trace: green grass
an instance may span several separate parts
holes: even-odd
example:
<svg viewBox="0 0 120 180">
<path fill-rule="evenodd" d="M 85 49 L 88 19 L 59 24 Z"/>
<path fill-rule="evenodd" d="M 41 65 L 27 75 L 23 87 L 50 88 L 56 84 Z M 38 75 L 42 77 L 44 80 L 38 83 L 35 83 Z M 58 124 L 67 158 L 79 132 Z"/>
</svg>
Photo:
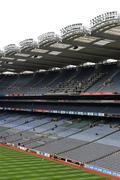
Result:
<svg viewBox="0 0 120 180">
<path fill-rule="evenodd" d="M 87 172 L 81 171 L 81 170 L 59 164 L 52 161 L 44 160 L 40 158 L 27 154 L 23 153 L 25 152 L 20 152 L 12 150 L 6 147 L 0 147 L 0 180 L 107 180 L 108 178 L 101 177 L 97 175 L 92 174 Z"/>
</svg>

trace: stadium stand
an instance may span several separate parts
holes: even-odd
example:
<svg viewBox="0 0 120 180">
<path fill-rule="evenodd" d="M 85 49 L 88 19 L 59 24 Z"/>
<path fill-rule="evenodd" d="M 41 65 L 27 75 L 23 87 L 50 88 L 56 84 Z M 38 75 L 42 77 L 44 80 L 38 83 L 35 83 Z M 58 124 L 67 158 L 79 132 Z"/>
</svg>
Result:
<svg viewBox="0 0 120 180">
<path fill-rule="evenodd" d="M 119 92 L 119 73 L 120 69 L 118 68 L 116 64 L 115 65 L 111 64 L 112 65 L 104 65 L 99 69 L 96 70 L 95 67 L 86 67 L 69 70 L 63 70 L 60 72 L 57 71 L 45 72 L 38 73 L 34 75 L 27 75 L 3 76 L 2 74 L 1 78 L 0 83 L 1 81 L 0 90 L 1 94 L 19 94 L 19 93 L 27 95 L 31 95 L 50 94 L 76 94 L 80 92 L 85 92 L 85 91 L 89 92 L 104 91 L 109 91 L 110 88 L 112 92 Z"/>
<path fill-rule="evenodd" d="M 61 35 L 59 36 L 52 32 L 46 33 L 38 37 L 38 43 L 32 39 L 28 39 L 21 41 L 18 48 L 13 44 L 5 47 L 3 52 L 0 51 L 0 112 L 0 142 L 5 144 L 9 143 L 15 146 L 20 146 L 44 153 L 49 153 L 54 157 L 63 158 L 65 161 L 70 160 L 82 162 L 83 164 L 90 164 L 100 168 L 110 169 L 116 173 L 120 173 L 120 113 L 120 60 L 119 62 L 120 53 L 119 49 L 120 43 L 119 39 L 120 17 L 116 12 L 110 12 L 91 20 L 91 27 L 88 29 L 81 24 L 74 24 L 66 27 L 61 30 Z M 104 16 L 104 20 L 98 21 Z"/>
<path fill-rule="evenodd" d="M 113 169 L 115 171 L 120 172 L 120 162 L 119 164 L 120 160 L 120 150 L 116 152 L 111 154 L 112 155 L 109 155 L 103 158 L 96 161 L 93 161 L 92 164 L 94 164 L 100 167 L 103 167 L 107 169 Z"/>
</svg>

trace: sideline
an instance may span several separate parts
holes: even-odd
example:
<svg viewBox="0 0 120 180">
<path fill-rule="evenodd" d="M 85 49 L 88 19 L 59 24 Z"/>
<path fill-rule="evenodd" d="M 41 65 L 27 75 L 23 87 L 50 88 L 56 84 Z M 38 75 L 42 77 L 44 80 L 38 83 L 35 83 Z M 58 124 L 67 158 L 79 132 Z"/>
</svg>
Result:
<svg viewBox="0 0 120 180">
<path fill-rule="evenodd" d="M 87 172 L 98 175 L 104 177 L 106 177 L 111 180 L 120 180 L 120 179 L 119 177 L 115 177 L 102 173 L 92 170 L 88 169 L 89 168 L 85 168 L 81 166 L 80 166 L 70 163 L 57 159 L 46 157 L 39 154 L 39 155 L 33 152 L 27 152 L 16 147 L 9 146 L 4 144 L 5 145 L 1 144 L 0 143 L 0 147 L 6 147 L 6 148 L 20 152 L 22 152 L 28 155 L 36 156 L 36 157 L 51 161 L 53 161 L 57 163 L 65 165 L 71 167 L 76 168 L 74 169 L 79 169 L 84 171 Z"/>
</svg>

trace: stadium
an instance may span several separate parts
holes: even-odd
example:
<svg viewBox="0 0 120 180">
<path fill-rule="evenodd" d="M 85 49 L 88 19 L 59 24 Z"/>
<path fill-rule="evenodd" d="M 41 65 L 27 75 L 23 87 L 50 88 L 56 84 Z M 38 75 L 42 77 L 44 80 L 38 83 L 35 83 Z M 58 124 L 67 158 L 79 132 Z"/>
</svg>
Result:
<svg viewBox="0 0 120 180">
<path fill-rule="evenodd" d="M 86 27 L 81 23 L 69 25 L 60 30 L 61 34 L 59 35 L 53 32 L 44 33 L 38 37 L 38 41 L 32 39 L 26 39 L 20 42 L 18 46 L 14 44 L 7 45 L 4 49 L 0 51 L 0 164 L 0 179 L 4 180 L 28 180 L 59 180 L 63 179 L 68 180 L 76 180 L 81 179 L 85 180 L 120 179 L 120 86 L 120 15 L 115 11 L 99 15 L 90 21 L 90 26 Z"/>
</svg>

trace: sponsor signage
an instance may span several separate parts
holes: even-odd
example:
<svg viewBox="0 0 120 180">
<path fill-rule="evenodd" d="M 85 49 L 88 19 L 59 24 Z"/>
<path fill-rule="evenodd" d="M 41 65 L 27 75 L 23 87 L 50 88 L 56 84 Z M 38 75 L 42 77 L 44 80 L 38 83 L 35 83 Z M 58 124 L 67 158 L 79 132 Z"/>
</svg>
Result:
<svg viewBox="0 0 120 180">
<path fill-rule="evenodd" d="M 120 177 L 120 173 L 106 169 L 99 167 L 89 164 L 85 164 L 84 167 L 89 169 L 93 170 L 106 174 L 113 176 Z"/>
</svg>

